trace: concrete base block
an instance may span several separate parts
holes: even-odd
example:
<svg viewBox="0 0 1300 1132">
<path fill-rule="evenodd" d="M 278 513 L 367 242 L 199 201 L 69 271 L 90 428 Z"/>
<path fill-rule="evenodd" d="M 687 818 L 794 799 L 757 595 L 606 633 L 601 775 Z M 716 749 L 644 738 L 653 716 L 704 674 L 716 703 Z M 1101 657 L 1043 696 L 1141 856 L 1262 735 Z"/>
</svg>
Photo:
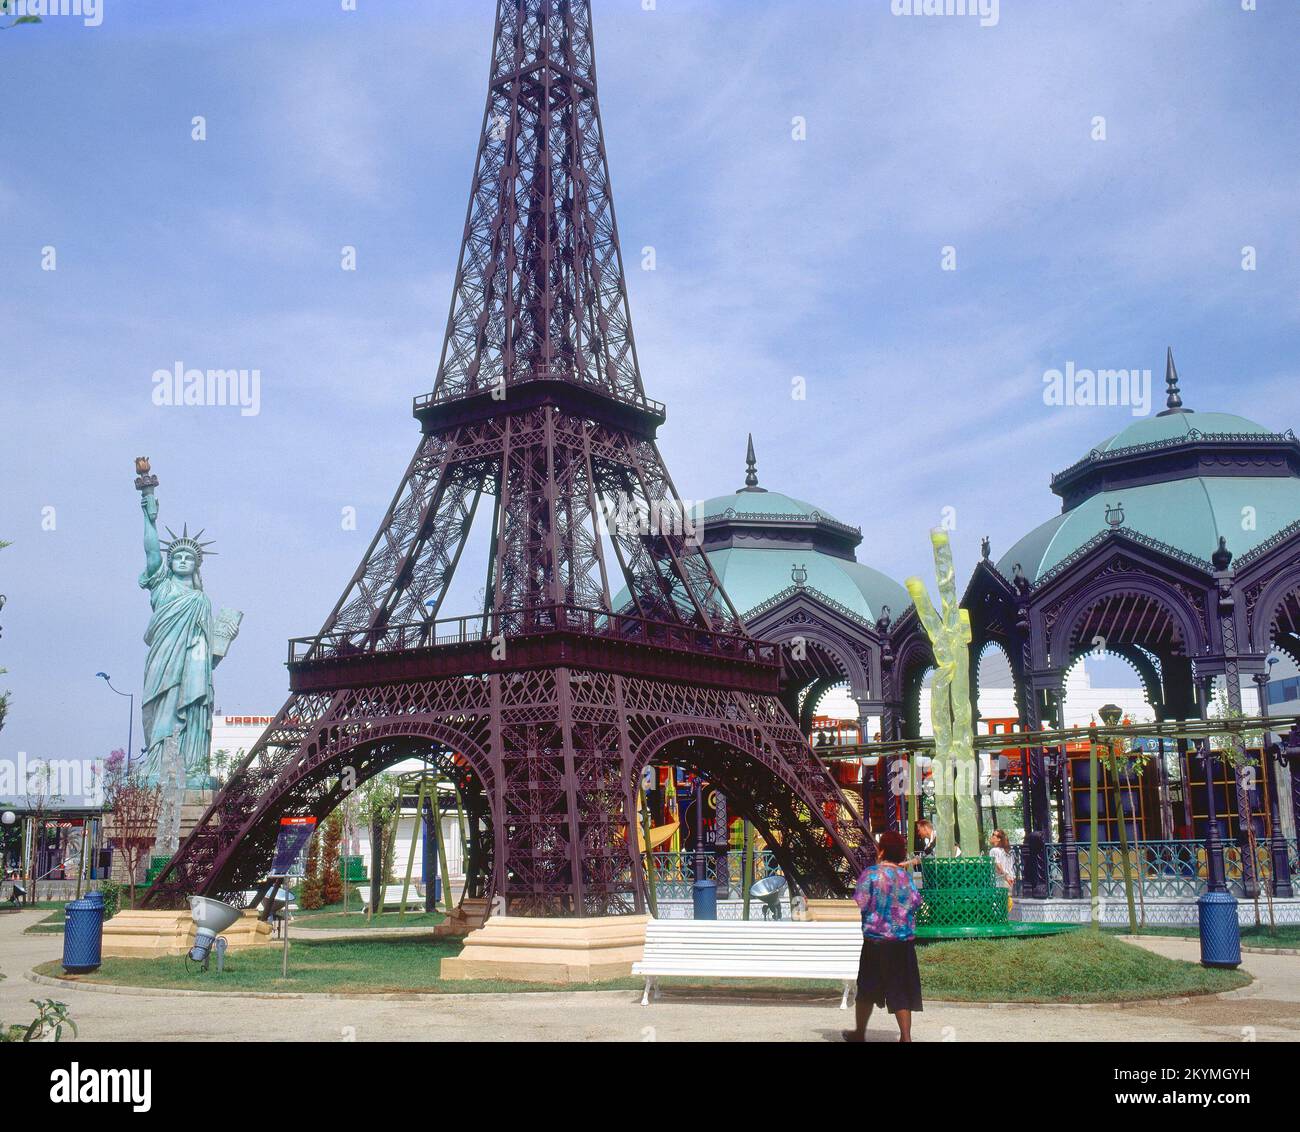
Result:
<svg viewBox="0 0 1300 1132">
<path fill-rule="evenodd" d="M 460 956 L 442 961 L 441 974 L 445 980 L 491 979 L 553 983 L 583 983 L 630 976 L 633 964 L 641 959 L 648 919 L 647 915 L 581 918 L 545 918 L 494 916 L 467 937 Z"/>
<path fill-rule="evenodd" d="M 124 910 L 105 923 L 103 930 L 102 955 L 106 957 L 149 958 L 184 955 L 194 943 L 197 931 L 188 911 L 164 910 Z M 241 918 L 223 933 L 231 951 L 271 943 L 272 926 L 259 920 L 256 910 L 243 911 Z"/>
</svg>

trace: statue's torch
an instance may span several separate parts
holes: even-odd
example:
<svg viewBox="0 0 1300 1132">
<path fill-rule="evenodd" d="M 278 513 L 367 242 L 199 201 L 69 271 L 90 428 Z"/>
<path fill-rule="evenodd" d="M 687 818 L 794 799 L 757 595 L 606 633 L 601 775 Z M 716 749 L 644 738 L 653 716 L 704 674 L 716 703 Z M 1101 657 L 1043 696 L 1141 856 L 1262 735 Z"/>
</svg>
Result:
<svg viewBox="0 0 1300 1132">
<path fill-rule="evenodd" d="M 148 457 L 135 457 L 135 468 L 137 475 L 134 482 L 136 489 L 144 495 L 152 495 L 159 481 L 156 475 L 150 473 L 150 461 Z"/>
</svg>

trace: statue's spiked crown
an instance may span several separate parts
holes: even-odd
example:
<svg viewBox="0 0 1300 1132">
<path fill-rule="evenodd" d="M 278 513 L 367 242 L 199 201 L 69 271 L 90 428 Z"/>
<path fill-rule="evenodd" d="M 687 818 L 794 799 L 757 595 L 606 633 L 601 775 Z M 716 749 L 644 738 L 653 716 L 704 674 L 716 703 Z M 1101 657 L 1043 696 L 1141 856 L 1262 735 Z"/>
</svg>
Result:
<svg viewBox="0 0 1300 1132">
<path fill-rule="evenodd" d="M 200 542 L 204 530 L 200 530 L 193 536 L 189 536 L 187 524 L 184 524 L 181 536 L 177 536 L 170 528 L 166 528 L 171 540 L 163 544 L 162 548 L 169 558 L 178 550 L 188 550 L 195 556 L 196 568 L 201 566 L 205 555 L 214 555 L 218 552 L 207 549 L 213 545 L 212 539 L 206 542 Z"/>
</svg>

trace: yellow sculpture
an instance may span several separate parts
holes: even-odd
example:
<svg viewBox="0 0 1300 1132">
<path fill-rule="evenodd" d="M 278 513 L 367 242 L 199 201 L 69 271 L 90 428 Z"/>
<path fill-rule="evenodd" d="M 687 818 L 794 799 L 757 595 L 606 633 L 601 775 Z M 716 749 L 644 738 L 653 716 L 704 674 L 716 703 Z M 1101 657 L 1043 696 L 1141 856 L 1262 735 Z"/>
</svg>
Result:
<svg viewBox="0 0 1300 1132">
<path fill-rule="evenodd" d="M 931 716 L 935 745 L 933 771 L 936 807 L 936 853 L 941 856 L 954 856 L 954 846 L 964 840 L 967 854 L 980 853 L 977 810 L 975 803 L 978 769 L 974 747 L 973 717 L 970 696 L 969 647 L 972 637 L 968 612 L 959 606 L 949 537 L 942 528 L 931 532 L 941 609 L 937 612 L 920 577 L 908 577 L 905 584 L 932 645 L 936 665 L 931 689 Z"/>
</svg>

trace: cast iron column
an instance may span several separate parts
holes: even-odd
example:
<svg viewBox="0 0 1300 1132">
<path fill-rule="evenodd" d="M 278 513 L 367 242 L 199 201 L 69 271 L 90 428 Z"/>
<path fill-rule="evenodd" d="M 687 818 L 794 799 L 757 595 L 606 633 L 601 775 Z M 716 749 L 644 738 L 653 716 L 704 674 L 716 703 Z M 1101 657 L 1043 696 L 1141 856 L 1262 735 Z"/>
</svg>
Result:
<svg viewBox="0 0 1300 1132">
<path fill-rule="evenodd" d="M 1238 653 L 1235 634 L 1235 600 L 1232 594 L 1231 553 L 1226 546 L 1226 539 L 1221 535 L 1218 548 L 1212 556 L 1218 593 L 1218 611 L 1224 658 L 1224 674 L 1229 715 L 1239 718 L 1243 714 Z M 1236 795 L 1244 895 L 1253 899 L 1258 893 L 1257 869 L 1251 842 L 1254 821 L 1251 800 L 1252 777 L 1245 763 L 1234 768 L 1234 782 Z"/>
<path fill-rule="evenodd" d="M 1281 828 L 1280 811 L 1277 794 L 1278 784 L 1276 765 L 1280 752 L 1276 755 L 1270 752 L 1266 730 L 1261 752 L 1262 770 L 1266 777 L 1266 791 L 1268 796 L 1270 831 L 1269 842 L 1273 896 L 1287 899 L 1293 895 L 1287 843 Z M 1257 687 L 1260 717 L 1267 719 L 1269 714 L 1267 688 L 1270 678 L 1266 670 L 1253 676 Z M 1295 795 L 1294 788 L 1292 792 L 1294 803 Z"/>
<path fill-rule="evenodd" d="M 1077 839 L 1076 835 L 1071 767 L 1066 747 L 1063 742 L 1059 748 L 1058 758 L 1060 765 L 1059 785 L 1061 846 L 1063 886 L 1067 898 L 1082 898 Z M 1055 724 L 1058 729 L 1064 729 L 1062 698 L 1057 692 L 1054 712 Z M 1095 822 L 1096 814 L 1090 819 Z"/>
<path fill-rule="evenodd" d="M 434 822 L 440 818 L 433 805 L 433 797 L 425 795 L 422 815 L 423 831 L 422 875 L 425 885 L 425 912 L 436 912 L 439 865 L 438 860 L 438 842 Z"/>
</svg>

